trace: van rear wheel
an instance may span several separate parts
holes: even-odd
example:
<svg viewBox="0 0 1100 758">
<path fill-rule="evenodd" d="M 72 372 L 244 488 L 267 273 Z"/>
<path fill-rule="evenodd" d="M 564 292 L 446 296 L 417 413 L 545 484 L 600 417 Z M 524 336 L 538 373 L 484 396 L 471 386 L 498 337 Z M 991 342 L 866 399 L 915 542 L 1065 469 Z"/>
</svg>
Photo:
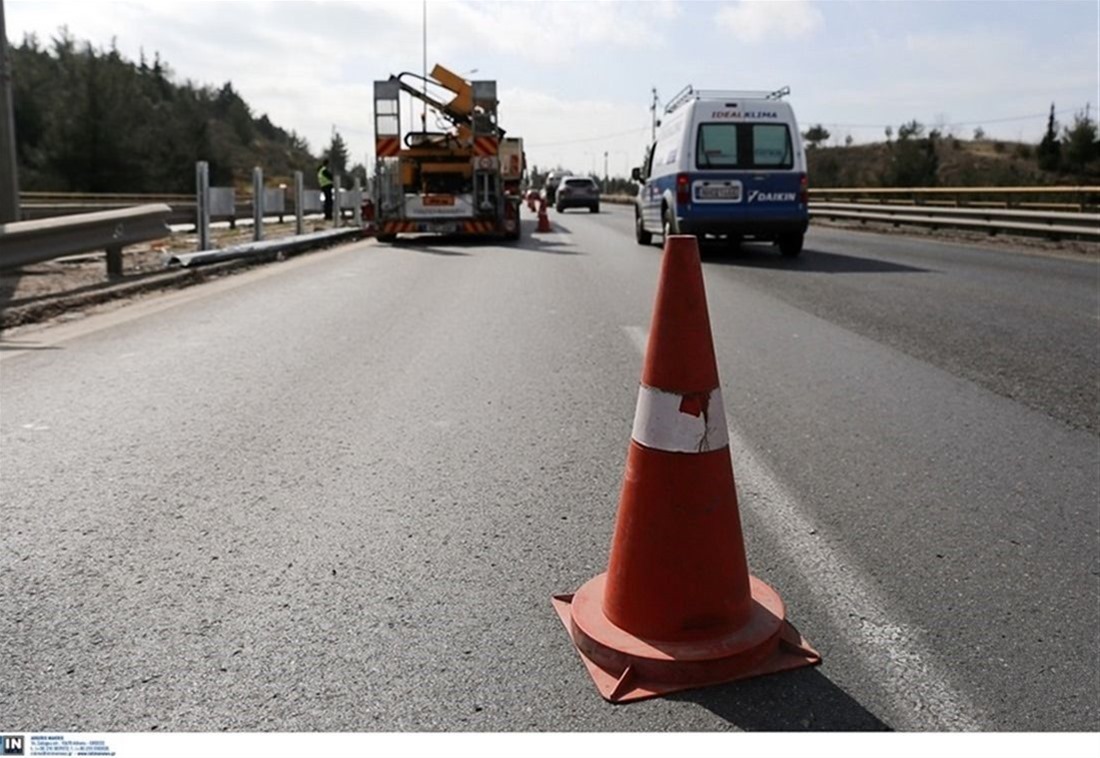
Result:
<svg viewBox="0 0 1100 758">
<path fill-rule="evenodd" d="M 662 210 L 662 231 L 664 239 L 666 243 L 670 235 L 676 234 L 675 226 L 670 209 L 665 205 Z"/>
<path fill-rule="evenodd" d="M 802 251 L 804 240 L 804 236 L 801 232 L 797 234 L 790 234 L 780 235 L 778 242 L 781 254 L 786 257 L 797 257 Z"/>
<path fill-rule="evenodd" d="M 636 240 L 638 244 L 645 245 L 651 244 L 652 240 L 652 233 L 645 230 L 641 214 L 636 211 L 635 227 L 636 233 Z"/>
</svg>

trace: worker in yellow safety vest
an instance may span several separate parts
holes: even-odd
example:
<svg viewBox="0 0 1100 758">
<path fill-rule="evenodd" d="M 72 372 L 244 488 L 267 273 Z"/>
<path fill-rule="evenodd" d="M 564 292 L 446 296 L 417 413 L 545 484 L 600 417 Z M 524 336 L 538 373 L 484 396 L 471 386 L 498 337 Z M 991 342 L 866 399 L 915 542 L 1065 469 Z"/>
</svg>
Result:
<svg viewBox="0 0 1100 758">
<path fill-rule="evenodd" d="M 317 174 L 318 183 L 324 197 L 323 202 L 323 208 L 325 221 L 333 219 L 333 176 L 326 162 L 322 162 L 318 167 Z"/>
</svg>

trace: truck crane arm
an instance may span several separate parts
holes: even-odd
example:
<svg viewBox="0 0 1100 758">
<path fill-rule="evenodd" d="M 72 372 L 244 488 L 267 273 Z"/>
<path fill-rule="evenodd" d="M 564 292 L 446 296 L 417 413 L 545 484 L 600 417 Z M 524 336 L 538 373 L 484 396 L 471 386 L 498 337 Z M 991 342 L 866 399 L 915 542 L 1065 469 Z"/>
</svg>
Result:
<svg viewBox="0 0 1100 758">
<path fill-rule="evenodd" d="M 473 127 L 473 108 L 472 91 L 468 83 L 438 64 L 432 71 L 432 76 L 427 78 L 412 72 L 403 72 L 397 75 L 390 75 L 389 80 L 396 83 L 401 90 L 433 107 L 456 127 Z M 414 79 L 455 92 L 456 96 L 450 103 L 443 103 L 407 82 L 406 78 Z M 497 138 L 503 138 L 505 130 L 494 124 L 492 128 Z"/>
</svg>

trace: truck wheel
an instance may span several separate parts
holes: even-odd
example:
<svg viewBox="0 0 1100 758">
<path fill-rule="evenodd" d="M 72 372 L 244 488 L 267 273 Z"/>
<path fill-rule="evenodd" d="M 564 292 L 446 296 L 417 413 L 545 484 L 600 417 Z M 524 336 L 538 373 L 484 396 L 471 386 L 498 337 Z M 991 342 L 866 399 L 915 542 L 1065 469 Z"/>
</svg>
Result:
<svg viewBox="0 0 1100 758">
<path fill-rule="evenodd" d="M 788 234 L 780 235 L 778 242 L 781 254 L 786 257 L 797 257 L 802 250 L 804 240 L 804 236 L 801 232 L 796 234 Z"/>
<path fill-rule="evenodd" d="M 637 243 L 643 245 L 649 245 L 652 241 L 652 233 L 645 230 L 642 218 L 640 212 L 636 211 L 636 218 L 635 222 L 636 238 Z"/>
<path fill-rule="evenodd" d="M 590 212 L 593 213 L 599 213 L 599 205 L 597 204 L 590 207 Z"/>
</svg>

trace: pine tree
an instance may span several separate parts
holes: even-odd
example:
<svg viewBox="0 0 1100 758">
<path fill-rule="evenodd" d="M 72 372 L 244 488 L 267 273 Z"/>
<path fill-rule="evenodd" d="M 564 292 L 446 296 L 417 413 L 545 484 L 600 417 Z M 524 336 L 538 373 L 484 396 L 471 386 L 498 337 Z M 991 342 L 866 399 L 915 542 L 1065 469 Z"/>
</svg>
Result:
<svg viewBox="0 0 1100 758">
<path fill-rule="evenodd" d="M 1057 171 L 1061 163 L 1061 146 L 1057 137 L 1058 125 L 1055 119 L 1055 106 L 1052 102 L 1048 121 L 1047 130 L 1036 152 L 1039 167 L 1044 170 L 1051 171 Z"/>
<path fill-rule="evenodd" d="M 1097 124 L 1088 116 L 1087 112 L 1075 114 L 1073 127 L 1065 127 L 1062 143 L 1064 147 L 1062 156 L 1065 169 L 1075 173 L 1084 173 L 1089 163 L 1100 156 L 1100 144 L 1097 140 Z"/>
<path fill-rule="evenodd" d="M 172 81 L 172 71 L 155 50 L 151 66 L 143 50 L 139 63 L 125 60 L 114 45 L 101 51 L 84 42 L 78 43 L 64 26 L 46 47 L 29 34 L 19 47 L 10 47 L 17 158 L 21 188 L 26 191 L 188 192 L 194 191 L 194 165 L 199 159 L 211 162 L 211 184 L 224 186 L 261 164 L 272 178 L 317 165 L 304 140 L 272 124 L 268 118 L 252 119 L 251 110 L 229 83 L 218 89 Z"/>
<path fill-rule="evenodd" d="M 339 174 L 344 175 L 347 171 L 348 153 L 346 144 L 339 132 L 334 130 L 332 140 L 326 154 L 328 157 L 330 168 L 334 175 Z"/>
</svg>

